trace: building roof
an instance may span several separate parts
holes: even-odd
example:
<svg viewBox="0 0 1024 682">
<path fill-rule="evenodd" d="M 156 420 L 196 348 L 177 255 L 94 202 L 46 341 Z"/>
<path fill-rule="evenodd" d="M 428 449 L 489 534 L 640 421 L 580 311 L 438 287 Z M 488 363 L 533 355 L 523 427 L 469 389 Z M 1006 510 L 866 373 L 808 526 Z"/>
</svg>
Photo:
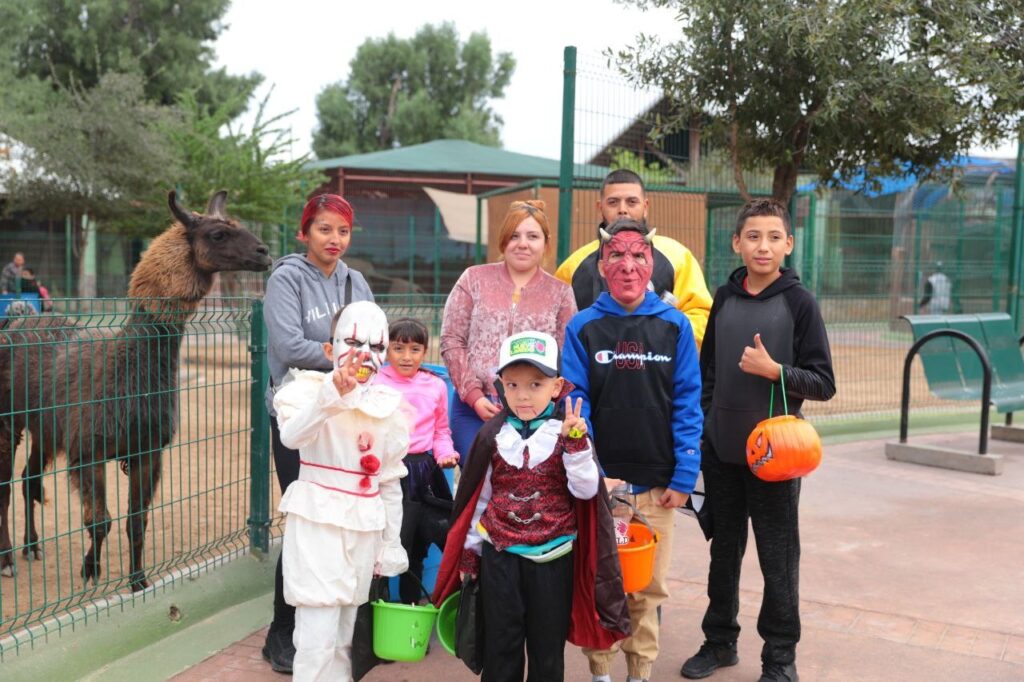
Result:
<svg viewBox="0 0 1024 682">
<path fill-rule="evenodd" d="M 839 186 L 850 191 L 861 192 L 868 197 L 876 197 L 900 193 L 909 190 L 918 184 L 919 178 L 913 172 L 902 176 L 888 176 L 875 178 L 876 184 L 872 184 L 867 181 L 864 171 L 859 171 L 850 180 L 840 182 Z M 938 166 L 958 168 L 965 178 L 976 177 L 988 177 L 992 175 L 1014 175 L 1014 161 L 980 157 L 958 156 L 951 160 L 941 162 Z M 796 188 L 800 192 L 810 192 L 818 188 L 820 183 L 816 180 Z M 943 192 L 947 191 L 944 187 Z"/>
<path fill-rule="evenodd" d="M 346 170 L 369 170 L 414 173 L 482 174 L 528 178 L 555 178 L 559 176 L 560 164 L 558 160 L 518 153 L 463 140 L 436 140 L 426 143 L 388 150 L 315 161 L 308 164 L 308 168 L 324 170 L 339 168 Z M 609 168 L 588 164 L 575 164 L 575 173 L 577 177 L 601 178 L 608 172 Z"/>
</svg>

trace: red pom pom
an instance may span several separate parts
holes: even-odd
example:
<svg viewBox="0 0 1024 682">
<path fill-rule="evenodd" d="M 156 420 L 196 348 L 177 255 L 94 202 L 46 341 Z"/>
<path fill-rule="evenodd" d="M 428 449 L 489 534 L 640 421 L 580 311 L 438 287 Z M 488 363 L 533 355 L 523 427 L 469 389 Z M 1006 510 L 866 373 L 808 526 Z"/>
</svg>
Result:
<svg viewBox="0 0 1024 682">
<path fill-rule="evenodd" d="M 374 454 L 367 454 L 360 458 L 360 465 L 363 470 L 370 474 L 374 474 L 377 473 L 380 467 L 380 461 Z"/>
<path fill-rule="evenodd" d="M 369 476 L 365 476 L 361 478 L 359 483 L 359 487 L 365 490 L 371 488 L 371 482 Z"/>
</svg>

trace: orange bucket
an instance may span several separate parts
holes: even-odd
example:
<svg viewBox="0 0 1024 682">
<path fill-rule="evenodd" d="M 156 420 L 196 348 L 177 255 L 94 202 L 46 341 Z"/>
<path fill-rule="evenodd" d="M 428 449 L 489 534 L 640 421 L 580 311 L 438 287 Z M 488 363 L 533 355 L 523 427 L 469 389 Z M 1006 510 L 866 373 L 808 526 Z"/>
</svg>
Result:
<svg viewBox="0 0 1024 682">
<path fill-rule="evenodd" d="M 655 551 L 658 540 L 658 535 L 650 526 L 637 522 L 629 523 L 628 542 L 618 546 L 618 551 L 622 573 L 624 592 L 629 593 L 639 592 L 648 586 L 652 580 L 654 567 Z"/>
</svg>

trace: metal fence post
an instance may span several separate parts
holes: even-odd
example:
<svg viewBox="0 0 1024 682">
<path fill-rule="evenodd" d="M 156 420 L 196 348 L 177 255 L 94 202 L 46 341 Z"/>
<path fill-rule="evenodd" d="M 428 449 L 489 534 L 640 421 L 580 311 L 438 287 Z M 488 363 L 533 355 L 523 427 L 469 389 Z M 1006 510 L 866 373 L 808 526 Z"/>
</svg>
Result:
<svg viewBox="0 0 1024 682">
<path fill-rule="evenodd" d="M 441 255 L 440 255 L 441 221 L 440 210 L 435 206 L 434 212 L 433 235 L 433 294 L 436 296 L 440 294 Z"/>
<path fill-rule="evenodd" d="M 1018 142 L 1018 150 L 1015 168 L 1015 182 L 1012 225 L 1012 231 L 1011 262 L 1009 274 L 1008 299 L 1008 310 L 1013 320 L 1015 329 L 1020 330 L 1020 282 L 1022 274 L 1022 253 L 1024 245 L 1024 133 L 1021 133 Z"/>
<path fill-rule="evenodd" d="M 269 415 L 265 407 L 264 398 L 269 379 L 269 373 L 266 361 L 267 347 L 267 338 L 263 312 L 263 300 L 253 299 L 251 308 L 250 349 L 252 370 L 250 417 L 252 426 L 250 456 L 250 514 L 247 521 L 249 529 L 250 549 L 254 554 L 267 553 L 269 549 L 270 503 L 270 476 Z"/>
<path fill-rule="evenodd" d="M 576 61 L 576 48 L 568 45 L 564 50 L 564 69 L 560 172 L 559 179 L 559 207 L 558 236 L 556 256 L 557 262 L 562 263 L 570 254 L 574 160 L 574 128 Z"/>
</svg>

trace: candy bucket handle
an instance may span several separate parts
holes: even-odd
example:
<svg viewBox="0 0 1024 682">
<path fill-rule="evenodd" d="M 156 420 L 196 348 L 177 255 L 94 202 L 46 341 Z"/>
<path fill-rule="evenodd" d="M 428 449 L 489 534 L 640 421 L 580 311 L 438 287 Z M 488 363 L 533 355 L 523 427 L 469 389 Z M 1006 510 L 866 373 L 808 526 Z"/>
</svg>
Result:
<svg viewBox="0 0 1024 682">
<path fill-rule="evenodd" d="M 403 575 L 407 575 L 413 579 L 419 587 L 424 596 L 428 599 L 428 603 L 432 603 L 431 600 L 431 596 L 428 592 L 420 579 L 415 574 L 410 571 L 406 571 Z"/>
<path fill-rule="evenodd" d="M 642 513 L 638 510 L 636 506 L 624 498 L 616 496 L 612 496 L 612 499 L 629 507 L 633 511 L 633 515 L 640 520 L 640 521 L 650 532 L 655 543 L 658 542 L 658 534 Z"/>
</svg>

